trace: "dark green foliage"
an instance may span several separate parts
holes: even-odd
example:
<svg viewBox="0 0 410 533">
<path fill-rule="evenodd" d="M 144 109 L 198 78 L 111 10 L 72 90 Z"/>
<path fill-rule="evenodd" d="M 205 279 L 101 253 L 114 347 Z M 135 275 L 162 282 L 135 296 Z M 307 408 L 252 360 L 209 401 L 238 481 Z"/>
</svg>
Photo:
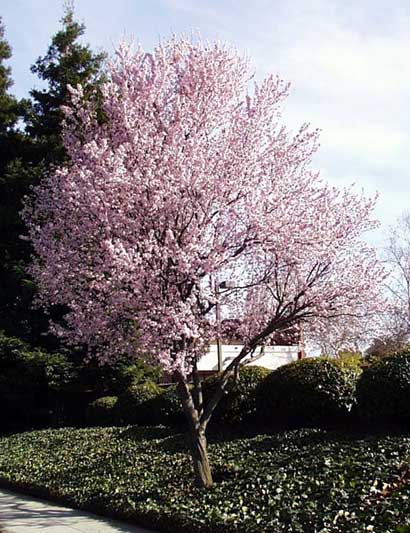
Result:
<svg viewBox="0 0 410 533">
<path fill-rule="evenodd" d="M 86 404 L 97 397 L 110 396 L 118 396 L 123 394 L 131 389 L 135 386 L 142 385 L 147 382 L 151 384 L 159 379 L 161 372 L 159 368 L 145 363 L 139 360 L 132 361 L 127 357 L 125 357 L 113 365 L 101 365 L 96 361 L 89 362 L 77 361 L 77 367 L 79 371 L 79 376 L 76 384 L 71 389 L 71 394 L 62 398 L 62 402 L 66 402 L 73 403 L 74 399 L 78 406 L 77 415 L 72 418 L 71 424 L 80 425 L 89 424 L 89 419 L 85 412 Z M 113 424 L 129 423 L 122 421 L 122 414 L 112 419 Z M 78 400 L 83 396 L 83 402 Z M 127 398 L 128 394 L 124 396 Z"/>
<path fill-rule="evenodd" d="M 11 48 L 5 37 L 5 29 L 2 18 L 0 16 L 0 175 L 1 175 L 8 160 L 15 155 L 15 150 L 18 146 L 19 137 L 16 128 L 16 124 L 21 114 L 24 105 L 13 96 L 8 92 L 13 84 L 11 76 L 11 68 L 5 62 L 11 58 L 12 54 Z"/>
<path fill-rule="evenodd" d="M 17 338 L 9 337 L 0 331 L 0 396 L 3 400 L 3 409 L 1 415 L 2 429 L 28 427 L 51 424 L 59 392 L 65 391 L 78 377 L 77 370 L 64 353 L 51 353 L 38 349 L 32 349 L 30 345 Z"/>
<path fill-rule="evenodd" d="M 255 416 L 257 407 L 256 404 L 255 391 L 262 381 L 265 378 L 271 373 L 268 369 L 256 366 L 246 366 L 240 370 L 239 379 L 235 384 L 233 377 L 231 378 L 227 388 L 228 392 L 222 399 L 215 410 L 212 416 L 210 427 L 214 429 L 228 428 L 237 429 L 247 429 L 249 424 Z M 204 403 L 206 404 L 211 397 L 215 390 L 218 382 L 218 376 L 213 376 L 203 381 L 203 389 Z"/>
<path fill-rule="evenodd" d="M 16 328 L 25 329 L 27 325 L 24 321 L 27 313 L 22 317 L 21 324 L 14 322 L 13 310 L 21 302 L 16 302 L 15 280 L 17 275 L 23 278 L 21 260 L 22 252 L 26 247 L 18 237 L 21 227 L 18 211 L 21 207 L 22 185 L 26 183 L 24 172 L 20 172 L 21 168 L 21 159 L 26 153 L 29 142 L 26 135 L 19 131 L 17 124 L 25 108 L 25 103 L 19 101 L 8 92 L 12 85 L 11 70 L 5 63 L 11 56 L 11 49 L 4 36 L 5 30 L 0 17 L 0 328 L 4 328 L 6 324 L 14 327 L 12 334 L 17 335 Z M 19 297 L 24 300 L 28 288 L 22 283 Z"/>
<path fill-rule="evenodd" d="M 21 414 L 29 422 L 35 418 L 30 413 L 30 407 L 37 408 L 38 404 L 46 412 L 60 412 L 59 419 L 64 418 L 62 404 L 78 404 L 78 413 L 82 410 L 80 399 L 82 387 L 74 367 L 79 361 L 78 354 L 68 354 L 53 335 L 47 335 L 49 317 L 60 321 L 66 309 L 56 308 L 51 310 L 51 317 L 38 309 L 33 309 L 32 302 L 37 289 L 27 273 L 31 250 L 30 244 L 19 237 L 26 232 L 20 216 L 23 198 L 53 165 L 61 163 L 66 159 L 60 136 L 62 115 L 60 106 L 69 103 L 68 83 L 75 85 L 80 82 L 85 88 L 86 98 L 90 98 L 100 82 L 103 54 L 94 54 L 89 47 L 78 43 L 84 32 L 84 26 L 75 21 L 72 10 L 68 7 L 62 20 L 62 28 L 53 38 L 46 55 L 38 59 L 32 70 L 41 77 L 43 89 L 31 91 L 31 100 L 17 101 L 8 91 L 12 84 L 10 70 L 5 62 L 11 55 L 11 49 L 4 37 L 4 28 L 0 20 L 0 329 L 4 330 L 9 339 L 10 350 L 3 357 L 3 387 L 0 391 L 8 399 L 13 394 L 13 409 L 9 406 L 5 410 L 7 419 L 17 423 Z M 77 375 L 77 391 L 67 392 L 75 381 L 73 374 Z M 0 342 L 5 350 L 4 337 Z M 22 403 L 22 409 L 14 409 Z"/>
<path fill-rule="evenodd" d="M 11 58 L 12 52 L 11 48 L 5 37 L 5 30 L 2 19 L 0 16 L 0 187 L 1 187 L 3 175 L 9 163 L 17 156 L 19 151 L 23 149 L 22 136 L 16 127 L 18 120 L 21 116 L 24 108 L 24 103 L 17 100 L 9 91 L 13 83 L 11 76 L 11 69 L 5 62 Z M 0 224 L 6 213 L 2 210 L 0 210 Z"/>
<path fill-rule="evenodd" d="M 154 418 L 158 424 L 162 424 L 168 426 L 184 427 L 186 420 L 183 410 L 182 404 L 175 385 L 170 385 L 163 389 L 161 393 L 155 399 L 152 405 Z"/>
<path fill-rule="evenodd" d="M 63 115 L 61 109 L 61 105 L 70 103 L 70 96 L 68 85 L 75 87 L 81 83 L 86 96 L 91 97 L 101 81 L 101 68 L 106 54 L 94 54 L 89 46 L 85 46 L 78 41 L 85 32 L 85 26 L 75 20 L 73 11 L 68 7 L 62 19 L 62 29 L 53 36 L 51 43 L 45 56 L 39 58 L 31 69 L 39 78 L 47 83 L 47 89 L 34 89 L 30 92 L 32 99 L 32 108 L 27 117 L 27 130 L 31 138 L 35 139 L 41 158 L 47 163 L 61 163 L 66 157 L 60 136 L 61 132 Z"/>
<path fill-rule="evenodd" d="M 71 9 L 67 9 L 62 21 L 62 29 L 55 35 L 45 56 L 38 59 L 32 70 L 46 83 L 45 88 L 31 91 L 31 101 L 18 102 L 5 92 L 11 83 L 8 69 L 3 66 L 3 60 L 10 56 L 10 49 L 3 39 L 3 27 L 0 28 L 0 312 L 0 328 L 5 330 L 10 336 L 19 337 L 37 346 L 52 350 L 59 349 L 58 340 L 49 335 L 45 335 L 48 329 L 48 318 L 41 310 L 32 310 L 32 302 L 36 288 L 27 274 L 27 266 L 30 260 L 31 248 L 29 244 L 18 237 L 26 232 L 20 216 L 23 197 L 29 193 L 30 186 L 38 184 L 51 166 L 62 163 L 66 158 L 60 135 L 62 114 L 60 107 L 69 104 L 68 82 L 74 85 L 81 83 L 88 99 L 100 82 L 104 54 L 95 54 L 87 47 L 78 42 L 84 32 L 84 26 L 75 21 Z M 65 309 L 52 310 L 52 318 L 61 319 Z M 25 130 L 18 131 L 15 126 L 19 117 L 23 117 Z"/>
<path fill-rule="evenodd" d="M 73 362 L 71 353 L 63 349 L 61 352 L 57 353 L 44 352 L 44 366 L 47 383 L 50 390 L 59 392 L 68 390 L 78 381 L 80 374 L 80 367 Z"/>
<path fill-rule="evenodd" d="M 157 423 L 153 415 L 154 413 L 153 406 L 156 399 L 162 392 L 161 388 L 153 382 L 147 382 L 132 385 L 124 392 L 119 396 L 114 411 L 115 420 L 122 424 L 144 424 L 148 425 Z"/>
<path fill-rule="evenodd" d="M 357 392 L 357 413 L 363 418 L 374 424 L 404 424 L 410 428 L 410 349 L 375 362 L 364 370 L 358 383 Z"/>
<path fill-rule="evenodd" d="M 87 413 L 87 407 L 90 401 L 103 396 L 118 396 L 133 388 L 148 382 L 150 390 L 153 380 L 158 380 L 160 375 L 160 369 L 138 360 L 132 362 L 129 358 L 125 357 L 113 365 L 100 365 L 97 361 L 85 362 L 80 358 L 76 361 L 77 379 L 71 382 L 63 394 L 58 395 L 59 403 L 66 411 L 58 425 L 86 425 L 90 422 Z M 122 420 L 122 415 L 115 418 L 113 413 L 112 424 L 129 423 Z M 126 398 L 130 395 L 126 394 Z"/>
<path fill-rule="evenodd" d="M 355 390 L 359 371 L 349 366 L 339 364 L 337 360 L 321 358 L 307 358 L 278 368 L 269 375 L 261 384 L 257 391 L 258 413 L 259 424 L 269 428 L 282 427 L 299 427 L 319 425 L 331 426 L 345 420 L 355 401 Z"/>
<path fill-rule="evenodd" d="M 149 381 L 156 382 L 160 379 L 162 372 L 161 367 L 150 365 L 141 360 L 138 359 L 133 362 L 125 362 L 118 365 L 112 384 L 112 390 L 115 390 L 119 393 L 124 391 L 124 390 L 132 385 L 141 384 Z"/>
<path fill-rule="evenodd" d="M 19 392 L 46 386 L 46 377 L 44 365 L 44 353 L 39 350 L 32 350 L 30 346 L 19 339 L 6 336 L 4 332 L 0 332 L 0 386 L 2 391 Z"/>
<path fill-rule="evenodd" d="M 33 392 L 38 389 L 46 389 L 63 390 L 78 378 L 78 372 L 73 364 L 64 353 L 51 353 L 43 351 L 39 349 L 32 349 L 30 345 L 17 338 L 9 337 L 0 331 L 0 387 L 2 391 L 7 390 L 15 393 L 29 391 Z"/>
<path fill-rule="evenodd" d="M 70 429 L 31 432 L 0 439 L 0 483 L 21 490 L 30 490 L 36 494 L 100 513 L 118 516 L 163 531 L 175 533 L 367 533 L 373 529 L 374 533 L 394 533 L 397 527 L 407 524 L 410 514 L 410 485 L 406 482 L 385 499 L 381 495 L 384 484 L 389 484 L 409 464 L 410 436 L 373 436 L 347 435 L 315 429 L 286 432 L 271 436 L 261 435 L 255 438 L 210 442 L 211 461 L 217 481 L 212 489 L 206 491 L 193 488 L 191 462 L 183 437 L 164 428 L 136 428 Z"/>
<path fill-rule="evenodd" d="M 116 391 L 128 384 L 138 385 L 158 375 L 158 369 L 142 363 L 130 364 L 128 358 L 114 368 L 93 366 L 83 362 L 81 353 L 76 359 L 76 354 L 65 350 L 58 352 L 50 352 L 39 349 L 33 349 L 31 345 L 17 338 L 7 336 L 0 330 L 0 396 L 3 400 L 4 408 L 1 415 L 4 427 L 22 428 L 43 425 L 82 425 L 87 423 L 85 416 L 86 407 L 90 401 L 101 395 L 115 395 Z M 151 391 L 151 385 L 147 388 Z"/>
<path fill-rule="evenodd" d="M 9 44 L 5 39 L 5 30 L 3 22 L 2 17 L 0 17 L 0 94 L 5 95 L 7 91 L 13 83 L 11 79 L 11 68 L 5 65 L 3 62 L 11 58 L 12 54 L 11 48 Z"/>
<path fill-rule="evenodd" d="M 114 410 L 118 397 L 114 396 L 106 396 L 97 399 L 90 403 L 87 408 L 86 414 L 86 418 L 88 425 L 95 426 L 106 426 L 111 425 L 115 423 Z"/>
<path fill-rule="evenodd" d="M 92 389 L 101 391 L 103 394 L 107 393 L 117 395 L 121 394 L 132 385 L 136 385 L 150 381 L 156 383 L 162 375 L 161 367 L 149 365 L 140 359 L 132 360 L 126 357 L 114 364 L 101 366 L 98 362 L 85 366 L 83 371 L 86 382 Z"/>
</svg>

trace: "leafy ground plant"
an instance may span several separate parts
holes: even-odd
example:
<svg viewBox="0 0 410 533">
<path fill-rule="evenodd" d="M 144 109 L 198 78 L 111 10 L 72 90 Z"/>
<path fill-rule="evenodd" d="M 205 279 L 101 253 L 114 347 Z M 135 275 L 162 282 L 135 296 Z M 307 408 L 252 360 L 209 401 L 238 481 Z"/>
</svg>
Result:
<svg viewBox="0 0 410 533">
<path fill-rule="evenodd" d="M 189 455 L 182 436 L 164 428 L 128 428 L 69 429 L 37 431 L 0 438 L 0 480 L 3 485 L 45 496 L 78 507 L 120 517 L 153 527 L 160 531 L 200 533 L 223 532 L 291 532 L 310 533 L 373 532 L 396 533 L 410 523 L 410 486 L 406 472 L 410 450 L 410 436 L 400 435 L 357 436 L 312 429 L 286 432 L 274 435 L 210 442 L 210 452 L 214 467 L 215 484 L 209 491 L 192 487 Z"/>
</svg>

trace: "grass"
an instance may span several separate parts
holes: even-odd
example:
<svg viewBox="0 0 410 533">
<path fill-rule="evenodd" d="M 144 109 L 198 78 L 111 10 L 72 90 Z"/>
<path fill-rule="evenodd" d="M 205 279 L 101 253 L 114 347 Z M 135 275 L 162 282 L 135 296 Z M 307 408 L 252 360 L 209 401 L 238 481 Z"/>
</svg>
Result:
<svg viewBox="0 0 410 533">
<path fill-rule="evenodd" d="M 410 436 L 402 435 L 357 436 L 312 429 L 285 432 L 278 434 L 211 442 L 209 451 L 216 481 L 214 487 L 206 492 L 192 487 L 191 465 L 182 436 L 164 428 L 129 428 L 65 429 L 36 431 L 0 437 L 0 484 L 29 492 L 87 510 L 119 517 L 164 531 L 197 533 L 236 532 L 297 532 L 310 533 L 367 532 L 386 533 L 406 531 L 398 528 L 410 523 L 410 484 L 407 479 L 410 453 Z"/>
</svg>

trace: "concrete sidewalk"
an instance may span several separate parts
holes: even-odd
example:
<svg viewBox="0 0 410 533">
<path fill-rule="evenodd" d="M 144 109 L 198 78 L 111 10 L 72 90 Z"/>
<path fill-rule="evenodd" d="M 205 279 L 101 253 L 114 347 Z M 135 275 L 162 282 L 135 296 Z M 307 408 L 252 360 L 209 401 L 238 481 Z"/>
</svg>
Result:
<svg viewBox="0 0 410 533">
<path fill-rule="evenodd" d="M 156 533 L 152 531 L 87 513 L 60 506 L 41 500 L 1 489 L 0 494 L 0 533 L 26 533 L 43 530 L 47 533 Z"/>
</svg>

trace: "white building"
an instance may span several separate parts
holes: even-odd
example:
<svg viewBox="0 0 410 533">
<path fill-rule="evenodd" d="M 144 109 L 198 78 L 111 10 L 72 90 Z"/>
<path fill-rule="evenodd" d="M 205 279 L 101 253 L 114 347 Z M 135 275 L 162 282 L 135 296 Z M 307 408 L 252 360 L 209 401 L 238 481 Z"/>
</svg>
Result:
<svg viewBox="0 0 410 533">
<path fill-rule="evenodd" d="M 296 360 L 300 357 L 300 347 L 297 345 L 274 345 L 272 346 L 266 346 L 262 355 L 260 355 L 260 350 L 256 350 L 254 357 L 247 366 L 257 365 L 273 370 L 283 365 Z M 210 345 L 206 354 L 200 360 L 198 364 L 198 370 L 203 375 L 213 374 L 218 371 L 218 356 L 217 345 L 216 342 Z M 243 346 L 239 344 L 221 344 L 222 364 L 223 369 L 227 367 L 230 362 L 239 354 Z"/>
</svg>

